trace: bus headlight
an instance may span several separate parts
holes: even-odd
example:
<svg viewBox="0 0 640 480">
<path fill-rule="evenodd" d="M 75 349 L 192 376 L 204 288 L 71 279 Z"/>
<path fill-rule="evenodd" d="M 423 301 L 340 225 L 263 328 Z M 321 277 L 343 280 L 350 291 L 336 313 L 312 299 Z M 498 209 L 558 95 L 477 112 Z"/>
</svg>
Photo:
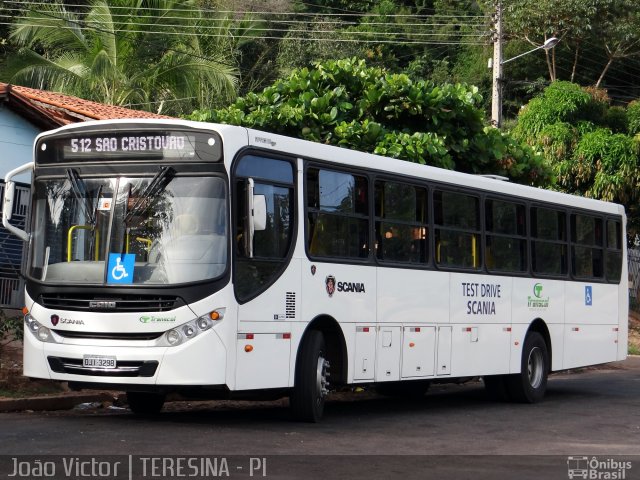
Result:
<svg viewBox="0 0 640 480">
<path fill-rule="evenodd" d="M 225 309 L 222 308 L 205 315 L 168 331 L 164 335 L 156 344 L 158 346 L 177 346 L 194 338 L 200 334 L 211 329 L 216 323 L 216 321 L 220 320 L 224 317 Z"/>
<path fill-rule="evenodd" d="M 194 325 L 190 324 L 186 324 L 182 329 L 185 336 L 189 339 L 197 335 L 197 331 Z"/>
<path fill-rule="evenodd" d="M 37 336 L 40 341 L 45 342 L 49 340 L 51 334 L 50 330 L 46 327 L 42 326 L 40 326 L 37 331 Z"/>
<path fill-rule="evenodd" d="M 180 342 L 181 344 L 182 337 L 178 331 L 176 330 L 170 330 L 165 334 L 166 340 L 170 346 L 174 346 L 179 344 Z"/>
<path fill-rule="evenodd" d="M 25 324 L 26 329 L 32 333 L 39 341 L 53 343 L 57 343 L 55 338 L 53 334 L 49 328 L 42 325 L 33 317 L 27 313 L 24 318 Z"/>
</svg>

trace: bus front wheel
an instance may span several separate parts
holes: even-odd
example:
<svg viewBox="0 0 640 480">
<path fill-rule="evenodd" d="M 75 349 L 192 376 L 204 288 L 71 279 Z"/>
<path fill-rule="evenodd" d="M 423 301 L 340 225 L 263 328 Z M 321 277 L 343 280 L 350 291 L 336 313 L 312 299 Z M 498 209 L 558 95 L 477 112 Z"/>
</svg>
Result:
<svg viewBox="0 0 640 480">
<path fill-rule="evenodd" d="M 290 405 L 293 416 L 296 420 L 316 423 L 322 418 L 325 400 L 328 392 L 329 363 L 326 358 L 326 345 L 323 333 L 313 329 L 305 335 L 297 359 L 295 375 L 295 383 L 290 395 Z"/>
<path fill-rule="evenodd" d="M 164 405 L 165 399 L 165 395 L 163 394 L 146 392 L 127 392 L 127 400 L 130 410 L 134 413 L 140 415 L 149 415 L 158 414 Z"/>
<path fill-rule="evenodd" d="M 509 377 L 506 384 L 510 397 L 515 401 L 523 403 L 535 403 L 542 400 L 546 391 L 549 368 L 549 357 L 546 342 L 540 333 L 533 331 L 527 334 L 524 342 L 521 363 L 521 373 Z"/>
</svg>

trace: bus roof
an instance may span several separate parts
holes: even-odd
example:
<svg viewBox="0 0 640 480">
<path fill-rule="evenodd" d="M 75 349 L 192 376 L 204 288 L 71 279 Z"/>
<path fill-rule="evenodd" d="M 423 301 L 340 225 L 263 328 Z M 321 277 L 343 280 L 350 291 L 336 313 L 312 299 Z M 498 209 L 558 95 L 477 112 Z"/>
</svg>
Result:
<svg viewBox="0 0 640 480">
<path fill-rule="evenodd" d="M 453 187 L 458 186 L 477 189 L 492 193 L 514 196 L 527 200 L 553 203 L 612 214 L 624 215 L 624 207 L 617 204 L 514 183 L 487 176 L 469 174 L 358 151 L 236 126 L 175 119 L 118 119 L 114 120 L 91 121 L 66 126 L 40 134 L 37 138 L 47 135 L 80 128 L 95 128 L 101 125 L 114 124 L 156 125 L 161 126 L 169 125 L 203 129 L 212 128 L 219 132 L 224 140 L 227 136 L 246 137 L 246 145 L 261 149 L 280 152 L 307 159 L 389 173 L 446 184 Z M 225 163 L 229 164 L 234 159 L 225 157 Z"/>
</svg>

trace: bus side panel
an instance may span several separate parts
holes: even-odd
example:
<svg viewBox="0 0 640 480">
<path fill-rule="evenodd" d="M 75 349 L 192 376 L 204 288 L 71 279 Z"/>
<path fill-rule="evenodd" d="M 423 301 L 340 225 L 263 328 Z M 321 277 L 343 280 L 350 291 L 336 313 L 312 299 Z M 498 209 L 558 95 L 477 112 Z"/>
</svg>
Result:
<svg viewBox="0 0 640 480">
<path fill-rule="evenodd" d="M 378 284 L 378 320 L 379 324 L 390 323 L 398 323 L 415 325 L 449 323 L 449 273 L 440 272 L 406 269 L 377 268 Z"/>
<path fill-rule="evenodd" d="M 293 380 L 290 376 L 290 367 L 292 360 L 291 352 L 296 348 L 300 339 L 292 331 L 292 323 L 300 320 L 301 288 L 300 284 L 301 264 L 300 259 L 292 259 L 285 271 L 267 290 L 248 302 L 238 306 L 238 331 L 236 349 L 236 389 L 241 390 L 286 387 L 291 385 Z"/>
<path fill-rule="evenodd" d="M 565 288 L 565 282 L 556 280 L 525 278 L 513 278 L 512 316 L 513 320 L 512 331 L 510 373 L 520 373 L 522 349 L 528 329 L 534 320 L 539 319 L 544 322 L 549 332 L 551 343 L 552 358 L 551 369 L 555 371 L 563 369 L 564 332 L 565 310 L 564 304 Z"/>
<path fill-rule="evenodd" d="M 564 368 L 572 368 L 608 362 L 617 360 L 618 346 L 618 286 L 609 284 L 568 282 L 566 286 L 566 299 L 565 304 L 566 312 L 565 335 Z"/>
<path fill-rule="evenodd" d="M 340 325 L 345 336 L 348 367 L 347 381 L 351 384 L 354 380 L 356 340 L 356 326 L 374 327 L 376 322 L 376 297 L 377 291 L 375 267 L 332 263 L 311 262 L 302 270 L 302 297 L 300 302 L 301 314 L 301 319 L 306 323 L 320 316 L 327 316 L 336 320 Z M 366 375 L 374 375 L 375 359 L 371 357 L 371 364 Z M 300 340 L 294 338 L 294 344 Z M 292 357 L 292 369 L 295 361 Z"/>
<path fill-rule="evenodd" d="M 511 331 L 511 305 L 512 277 L 484 276 L 456 273 L 451 273 L 450 278 L 450 320 L 453 325 L 453 337 L 452 376 L 470 376 L 509 373 Z"/>
</svg>

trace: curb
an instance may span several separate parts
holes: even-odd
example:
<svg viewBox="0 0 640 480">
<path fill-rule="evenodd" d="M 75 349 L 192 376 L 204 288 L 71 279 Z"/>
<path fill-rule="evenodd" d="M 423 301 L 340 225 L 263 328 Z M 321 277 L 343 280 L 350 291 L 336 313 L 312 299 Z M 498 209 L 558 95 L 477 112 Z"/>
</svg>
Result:
<svg viewBox="0 0 640 480">
<path fill-rule="evenodd" d="M 55 395 L 39 397 L 23 398 L 11 399 L 13 398 L 0 399 L 0 412 L 10 412 L 31 410 L 32 411 L 43 411 L 66 410 L 74 408 L 75 406 L 83 403 L 100 402 L 114 402 L 114 396 L 108 393 L 101 393 L 84 394 L 70 395 Z"/>
</svg>

